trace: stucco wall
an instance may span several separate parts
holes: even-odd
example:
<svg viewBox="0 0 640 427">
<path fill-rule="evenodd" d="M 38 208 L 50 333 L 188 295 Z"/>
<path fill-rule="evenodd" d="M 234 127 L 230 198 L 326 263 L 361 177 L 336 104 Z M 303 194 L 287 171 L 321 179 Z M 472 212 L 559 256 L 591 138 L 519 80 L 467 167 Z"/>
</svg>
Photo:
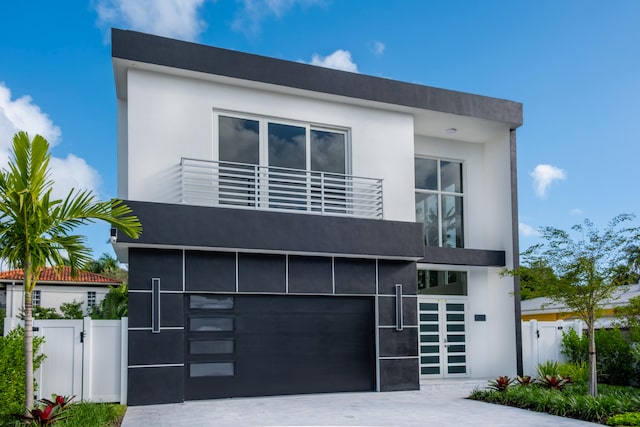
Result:
<svg viewBox="0 0 640 427">
<path fill-rule="evenodd" d="M 76 286 L 52 285 L 37 285 L 35 290 L 41 291 L 41 301 L 40 305 L 43 307 L 54 308 L 60 313 L 59 307 L 63 303 L 82 302 L 82 310 L 86 313 L 87 309 L 87 292 L 92 291 L 96 292 L 96 304 L 100 304 L 108 292 L 108 288 L 102 287 Z M 22 285 L 16 285 L 6 284 L 6 317 L 18 317 L 21 309 L 24 304 L 24 293 Z"/>
<path fill-rule="evenodd" d="M 120 173 L 119 196 L 133 200 L 175 203 L 180 202 L 180 190 L 179 165 L 181 156 L 215 161 L 217 156 L 214 110 L 220 110 L 295 121 L 317 125 L 349 129 L 351 139 L 352 164 L 351 173 L 357 176 L 383 179 L 384 205 L 384 219 L 413 221 L 415 217 L 413 195 L 413 115 L 277 93 L 253 88 L 244 88 L 207 81 L 130 69 L 128 73 L 128 105 L 119 107 L 121 117 L 126 109 L 127 120 L 120 123 L 121 128 L 128 125 L 128 135 L 120 135 L 120 150 L 128 146 L 126 153 L 120 153 Z"/>
</svg>

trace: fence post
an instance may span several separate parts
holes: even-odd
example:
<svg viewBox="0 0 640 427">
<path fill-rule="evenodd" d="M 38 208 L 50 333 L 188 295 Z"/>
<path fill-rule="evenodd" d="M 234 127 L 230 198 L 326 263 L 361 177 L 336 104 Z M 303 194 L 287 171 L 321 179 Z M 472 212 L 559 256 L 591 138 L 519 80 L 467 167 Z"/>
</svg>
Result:
<svg viewBox="0 0 640 427">
<path fill-rule="evenodd" d="M 87 316 L 83 318 L 83 330 L 81 331 L 81 335 L 83 344 L 82 369 L 82 392 L 81 401 L 91 401 L 91 392 L 92 366 L 91 359 L 92 361 L 92 345 L 91 341 L 92 337 L 92 318 Z"/>
<path fill-rule="evenodd" d="M 128 366 L 128 317 L 122 317 L 120 323 L 121 327 L 120 332 L 121 345 L 120 346 L 121 350 L 120 359 L 120 404 L 125 405 L 127 404 Z"/>
<path fill-rule="evenodd" d="M 532 369 L 534 373 L 536 371 L 539 364 L 539 355 L 538 346 L 539 348 L 538 339 L 538 333 L 539 335 L 537 320 L 533 319 L 530 322 L 530 340 L 531 348 L 530 346 Z"/>
</svg>

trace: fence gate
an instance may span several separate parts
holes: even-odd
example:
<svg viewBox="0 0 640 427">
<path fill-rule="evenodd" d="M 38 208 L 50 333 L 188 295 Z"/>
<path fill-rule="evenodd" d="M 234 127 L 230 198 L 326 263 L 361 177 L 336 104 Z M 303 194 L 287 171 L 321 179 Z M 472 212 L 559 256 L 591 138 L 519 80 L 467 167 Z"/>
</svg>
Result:
<svg viewBox="0 0 640 427">
<path fill-rule="evenodd" d="M 40 368 L 34 373 L 38 385 L 37 398 L 50 398 L 54 394 L 82 397 L 83 347 L 83 319 L 78 320 L 34 320 L 34 336 L 45 336 L 45 341 L 39 350 L 46 356 Z"/>
<path fill-rule="evenodd" d="M 576 330 L 582 336 L 582 323 L 579 321 L 539 321 L 533 320 L 522 322 L 522 342 L 524 374 L 535 376 L 537 372 L 538 365 L 547 361 L 565 362 L 566 358 L 562 353 L 562 335 L 572 329 Z"/>
<path fill-rule="evenodd" d="M 52 394 L 75 396 L 77 401 L 83 400 L 126 403 L 127 338 L 128 319 L 114 320 L 95 320 L 86 318 L 75 320 L 58 319 L 52 320 L 34 320 L 34 337 L 44 337 L 45 341 L 39 349 L 46 357 L 39 368 L 34 374 L 37 384 L 36 399 L 50 398 Z M 23 323 L 14 318 L 5 318 L 5 333 Z"/>
</svg>

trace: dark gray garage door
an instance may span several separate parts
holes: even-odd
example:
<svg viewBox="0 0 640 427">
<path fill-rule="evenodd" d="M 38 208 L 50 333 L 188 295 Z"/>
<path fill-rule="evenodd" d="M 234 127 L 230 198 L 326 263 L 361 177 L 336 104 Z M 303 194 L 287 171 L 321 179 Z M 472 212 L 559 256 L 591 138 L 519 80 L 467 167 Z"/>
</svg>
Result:
<svg viewBox="0 0 640 427">
<path fill-rule="evenodd" d="M 375 378 L 374 307 L 372 297 L 263 296 L 248 295 L 230 296 L 194 294 L 186 296 L 186 331 L 185 400 L 246 396 L 349 391 L 374 391 Z"/>
</svg>

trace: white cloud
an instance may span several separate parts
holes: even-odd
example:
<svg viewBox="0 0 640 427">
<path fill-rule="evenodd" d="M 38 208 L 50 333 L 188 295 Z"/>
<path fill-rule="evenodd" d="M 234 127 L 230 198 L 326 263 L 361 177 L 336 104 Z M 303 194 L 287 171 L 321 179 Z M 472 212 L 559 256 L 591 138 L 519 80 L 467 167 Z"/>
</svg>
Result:
<svg viewBox="0 0 640 427">
<path fill-rule="evenodd" d="M 254 35 L 259 33 L 261 28 L 261 23 L 270 16 L 281 17 L 294 7 L 297 6 L 307 7 L 323 3 L 324 0 L 240 0 L 242 7 L 236 14 L 234 19 L 231 25 L 234 30 L 242 32 L 248 35 Z"/>
<path fill-rule="evenodd" d="M 123 26 L 130 29 L 163 36 L 193 41 L 205 30 L 206 24 L 199 16 L 199 11 L 206 0 L 98 0 L 94 3 L 98 18 L 98 26 L 106 31 L 112 26 Z"/>
<path fill-rule="evenodd" d="M 376 41 L 374 44 L 373 49 L 373 53 L 378 56 L 379 56 L 383 55 L 386 47 L 385 44 L 379 41 Z"/>
<path fill-rule="evenodd" d="M 17 132 L 22 130 L 34 135 L 39 134 L 46 138 L 51 145 L 55 145 L 60 141 L 61 135 L 61 131 L 59 127 L 53 124 L 52 120 L 46 114 L 41 111 L 40 107 L 32 103 L 31 97 L 26 95 L 14 100 L 11 99 L 11 93 L 10 89 L 6 87 L 4 83 L 0 83 L 0 150 L 6 151 L 10 147 L 13 135 Z"/>
<path fill-rule="evenodd" d="M 580 216 L 584 215 L 584 211 L 582 209 L 578 208 L 573 208 L 575 209 L 571 209 L 570 213 L 571 215 Z"/>
<path fill-rule="evenodd" d="M 78 157 L 73 154 L 69 154 L 64 159 L 52 157 L 50 162 L 51 178 L 55 184 L 52 192 L 54 197 L 59 198 L 65 197 L 72 188 L 79 190 L 90 190 L 96 193 L 101 184 L 101 178 L 98 172 L 93 168 L 83 159 Z"/>
<path fill-rule="evenodd" d="M 314 53 L 310 63 L 313 65 L 358 73 L 357 66 L 352 60 L 350 51 L 339 49 L 329 55 L 324 57 Z"/>
<path fill-rule="evenodd" d="M 546 198 L 548 188 L 553 182 L 566 179 L 567 175 L 566 171 L 551 165 L 545 164 L 541 164 L 536 166 L 534 170 L 529 174 L 532 176 L 534 183 L 534 188 L 536 196 L 540 198 Z"/>
<path fill-rule="evenodd" d="M 520 235 L 525 237 L 529 237 L 538 236 L 539 232 L 533 227 L 525 223 L 520 222 L 518 226 Z"/>
<path fill-rule="evenodd" d="M 39 106 L 35 104 L 30 96 L 26 95 L 15 100 L 11 100 L 11 91 L 4 84 L 0 83 L 0 168 L 5 168 L 8 162 L 14 134 L 19 131 L 26 131 L 31 138 L 38 133 L 47 139 L 51 146 L 61 142 L 61 129 L 53 123 L 46 113 L 42 112 Z M 85 160 L 70 153 L 65 159 L 52 157 L 50 162 L 51 176 L 54 182 L 54 196 L 59 198 L 65 196 L 71 188 L 88 189 L 97 192 L 101 184 L 101 179 L 97 171 L 87 164 Z"/>
</svg>

